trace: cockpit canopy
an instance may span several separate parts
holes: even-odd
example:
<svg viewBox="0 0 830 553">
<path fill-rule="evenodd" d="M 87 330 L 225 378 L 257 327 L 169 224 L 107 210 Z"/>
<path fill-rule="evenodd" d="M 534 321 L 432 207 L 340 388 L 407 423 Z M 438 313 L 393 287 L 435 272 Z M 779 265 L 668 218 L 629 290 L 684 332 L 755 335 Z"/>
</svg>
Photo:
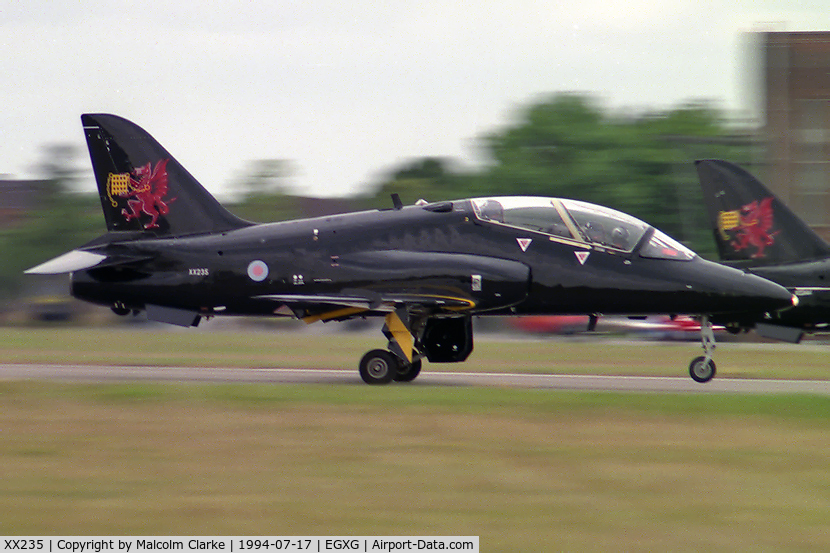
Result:
<svg viewBox="0 0 830 553">
<path fill-rule="evenodd" d="M 624 213 L 605 207 L 577 200 L 535 197 L 496 197 L 471 200 L 476 217 L 483 221 L 549 235 L 554 240 L 591 244 L 631 253 L 650 230 L 650 239 L 640 247 L 639 254 L 644 257 L 689 261 L 697 255 L 670 237 L 640 220 Z"/>
</svg>

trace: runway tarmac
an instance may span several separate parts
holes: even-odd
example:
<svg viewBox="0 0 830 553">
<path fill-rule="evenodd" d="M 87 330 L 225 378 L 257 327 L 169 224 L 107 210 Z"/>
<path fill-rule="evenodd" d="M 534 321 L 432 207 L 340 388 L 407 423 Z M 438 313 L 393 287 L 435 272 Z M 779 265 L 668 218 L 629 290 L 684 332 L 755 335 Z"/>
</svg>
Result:
<svg viewBox="0 0 830 553">
<path fill-rule="evenodd" d="M 686 377 L 600 376 L 503 373 L 442 372 L 423 371 L 415 382 L 404 384 L 389 384 L 393 386 L 483 386 L 593 391 L 703 393 L 804 393 L 830 395 L 830 381 L 773 380 L 716 378 L 708 383 L 699 384 Z M 364 385 L 356 370 L 273 368 L 154 367 L 132 366 L 117 367 L 88 365 L 36 364 L 0 364 L 0 380 L 46 380 L 88 382 L 123 382 L 136 381 L 214 383 L 337 384 Z"/>
</svg>

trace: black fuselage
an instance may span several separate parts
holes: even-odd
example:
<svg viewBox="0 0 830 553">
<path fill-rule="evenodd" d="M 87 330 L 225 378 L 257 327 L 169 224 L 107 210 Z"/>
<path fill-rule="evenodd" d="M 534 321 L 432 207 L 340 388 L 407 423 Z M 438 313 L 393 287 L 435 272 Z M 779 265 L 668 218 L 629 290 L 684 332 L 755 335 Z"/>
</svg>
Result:
<svg viewBox="0 0 830 553">
<path fill-rule="evenodd" d="M 639 247 L 628 253 L 593 244 L 576 244 L 544 234 L 478 220 L 468 200 L 433 207 L 411 207 L 250 226 L 217 234 L 119 241 L 115 232 L 106 236 L 108 254 L 136 258 L 136 262 L 76 271 L 72 278 L 72 294 L 78 298 L 105 305 L 120 305 L 139 310 L 150 304 L 195 311 L 201 314 L 254 315 L 291 314 L 280 307 L 303 305 L 302 296 L 376 296 L 380 299 L 403 293 L 449 299 L 442 311 L 472 314 L 634 314 L 667 313 L 756 315 L 769 308 L 769 296 L 781 295 L 783 307 L 787 299 L 764 280 L 696 257 L 687 261 L 640 257 Z M 268 268 L 267 277 L 257 283 L 247 272 L 252 261 L 262 261 Z M 288 296 L 301 299 L 286 302 Z"/>
<path fill-rule="evenodd" d="M 700 259 L 688 248 L 637 218 L 609 208 L 572 199 L 519 196 L 480 198 L 405 207 L 395 194 L 392 209 L 259 225 L 240 219 L 225 209 L 169 152 L 138 125 L 111 114 L 85 114 L 81 116 L 108 233 L 90 243 L 26 270 L 33 275 L 71 273 L 71 291 L 76 298 L 108 306 L 119 316 L 145 310 L 148 320 L 193 327 L 204 317 L 216 315 L 287 316 L 310 322 L 383 315 L 387 349 L 367 351 L 358 365 L 361 379 L 370 384 L 411 381 L 419 375 L 423 358 L 432 363 L 464 362 L 473 350 L 472 316 L 487 314 L 589 314 L 595 322 L 597 314 L 700 314 L 704 355 L 692 361 L 689 374 L 700 383 L 714 377 L 712 319 L 742 329 L 793 305 L 793 297 L 786 289 L 760 277 Z"/>
</svg>

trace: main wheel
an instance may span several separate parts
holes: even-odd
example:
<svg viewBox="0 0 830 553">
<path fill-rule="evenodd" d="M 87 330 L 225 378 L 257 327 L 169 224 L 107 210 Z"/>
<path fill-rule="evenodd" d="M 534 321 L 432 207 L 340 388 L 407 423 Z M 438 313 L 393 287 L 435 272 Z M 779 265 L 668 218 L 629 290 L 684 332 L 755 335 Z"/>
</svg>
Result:
<svg viewBox="0 0 830 553">
<path fill-rule="evenodd" d="M 377 349 L 370 351 L 364 355 L 360 362 L 359 369 L 360 375 L 364 382 L 368 384 L 386 384 L 392 381 L 398 373 L 399 367 L 399 363 L 397 359 L 391 352 L 384 350 Z"/>
<path fill-rule="evenodd" d="M 411 364 L 407 365 L 401 362 L 399 365 L 397 373 L 394 378 L 395 381 L 402 382 L 409 382 L 415 379 L 420 373 L 422 366 L 422 359 L 416 359 Z"/>
<path fill-rule="evenodd" d="M 716 375 L 716 365 L 712 359 L 708 359 L 704 356 L 699 356 L 692 361 L 689 367 L 689 372 L 692 379 L 700 383 L 705 383 L 711 380 Z"/>
</svg>

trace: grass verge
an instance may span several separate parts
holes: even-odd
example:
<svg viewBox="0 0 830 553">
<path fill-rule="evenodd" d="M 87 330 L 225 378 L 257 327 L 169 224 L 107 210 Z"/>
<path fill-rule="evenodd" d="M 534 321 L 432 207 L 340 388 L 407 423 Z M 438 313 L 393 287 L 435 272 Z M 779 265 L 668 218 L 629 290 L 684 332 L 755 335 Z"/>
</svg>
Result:
<svg viewBox="0 0 830 553">
<path fill-rule="evenodd" d="M 481 535 L 482 550 L 665 550 L 830 549 L 830 415 L 830 398 L 807 396 L 642 395 L 507 389 L 334 386 L 197 385 L 128 384 L 100 385 L 0 382 L 0 534 L 105 535 L 110 534 Z"/>
</svg>

